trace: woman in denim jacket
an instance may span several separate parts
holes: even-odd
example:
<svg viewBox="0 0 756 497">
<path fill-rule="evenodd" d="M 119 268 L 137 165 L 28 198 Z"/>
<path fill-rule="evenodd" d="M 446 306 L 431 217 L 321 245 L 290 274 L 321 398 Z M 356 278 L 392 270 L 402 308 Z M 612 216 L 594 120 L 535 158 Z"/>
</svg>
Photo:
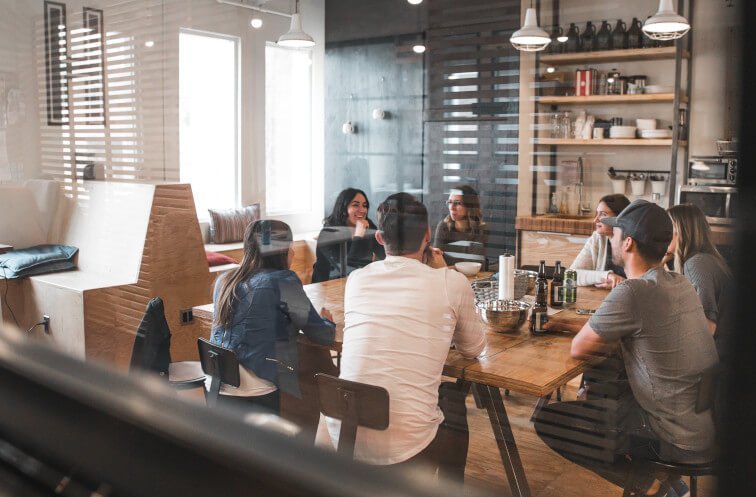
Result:
<svg viewBox="0 0 756 497">
<path fill-rule="evenodd" d="M 309 300 L 297 275 L 289 269 L 293 256 L 291 228 L 284 222 L 272 220 L 260 220 L 250 225 L 245 232 L 244 256 L 240 266 L 224 274 L 216 283 L 214 293 L 214 316 L 211 337 L 212 342 L 234 350 L 240 363 L 240 386 L 236 388 L 222 384 L 219 404 L 242 404 L 246 408 L 262 409 L 280 413 L 280 391 L 299 397 L 297 338 L 301 329 L 310 341 L 328 346 L 334 342 L 335 328 L 330 312 L 324 308 L 318 314 Z"/>
</svg>

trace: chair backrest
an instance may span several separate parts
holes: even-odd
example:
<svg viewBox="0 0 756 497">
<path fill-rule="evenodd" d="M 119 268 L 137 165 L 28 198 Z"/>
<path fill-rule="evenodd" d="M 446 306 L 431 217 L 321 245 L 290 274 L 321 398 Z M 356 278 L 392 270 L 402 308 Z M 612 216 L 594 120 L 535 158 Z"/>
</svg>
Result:
<svg viewBox="0 0 756 497">
<path fill-rule="evenodd" d="M 389 425 L 389 394 L 385 388 L 341 379 L 324 373 L 319 373 L 315 375 L 319 397 L 320 411 L 326 416 L 341 420 L 341 427 L 337 452 L 349 457 L 353 457 L 356 435 L 358 426 L 379 430 L 386 430 Z"/>
<path fill-rule="evenodd" d="M 171 333 L 165 317 L 163 300 L 159 297 L 155 297 L 149 301 L 144 315 L 137 330 L 132 350 L 130 365 L 130 370 L 141 369 L 167 376 L 171 359 L 170 353 Z"/>
<path fill-rule="evenodd" d="M 202 370 L 206 375 L 211 377 L 211 385 L 208 393 L 207 402 L 210 406 L 214 405 L 219 393 L 221 383 L 236 387 L 240 386 L 239 361 L 234 351 L 212 343 L 207 339 L 200 337 L 198 340 L 198 348 Z"/>
</svg>

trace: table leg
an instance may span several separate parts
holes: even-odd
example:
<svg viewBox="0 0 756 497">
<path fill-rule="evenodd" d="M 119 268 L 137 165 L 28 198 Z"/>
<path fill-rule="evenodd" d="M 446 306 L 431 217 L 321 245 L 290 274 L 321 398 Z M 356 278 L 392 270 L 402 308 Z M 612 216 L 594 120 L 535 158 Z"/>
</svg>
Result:
<svg viewBox="0 0 756 497">
<path fill-rule="evenodd" d="M 484 385 L 474 384 L 474 388 L 477 392 L 488 413 L 490 422 L 495 436 L 504 468 L 514 497 L 530 497 L 531 493 L 527 482 L 522 464 L 511 427 L 499 389 Z"/>
</svg>

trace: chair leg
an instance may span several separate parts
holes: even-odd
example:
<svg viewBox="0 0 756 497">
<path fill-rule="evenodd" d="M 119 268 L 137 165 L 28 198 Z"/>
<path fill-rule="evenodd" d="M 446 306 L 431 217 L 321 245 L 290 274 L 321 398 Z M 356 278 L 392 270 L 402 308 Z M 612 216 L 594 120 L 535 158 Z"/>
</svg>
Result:
<svg viewBox="0 0 756 497">
<path fill-rule="evenodd" d="M 695 476 L 691 476 L 690 479 L 690 496 L 693 497 L 697 497 L 697 477 Z"/>
<path fill-rule="evenodd" d="M 561 387 L 556 390 L 556 400 L 561 402 L 562 398 L 561 393 Z"/>
<path fill-rule="evenodd" d="M 510 394 L 510 393 L 509 389 L 505 389 L 504 394 L 507 398 Z"/>
</svg>

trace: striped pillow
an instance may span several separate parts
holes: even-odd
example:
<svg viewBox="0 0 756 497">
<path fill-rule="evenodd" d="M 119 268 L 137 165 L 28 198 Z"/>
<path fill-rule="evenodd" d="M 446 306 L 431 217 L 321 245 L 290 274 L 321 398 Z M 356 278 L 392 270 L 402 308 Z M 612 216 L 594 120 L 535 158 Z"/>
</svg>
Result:
<svg viewBox="0 0 756 497">
<path fill-rule="evenodd" d="M 243 241 L 245 231 L 247 226 L 260 218 L 260 204 L 258 203 L 246 207 L 220 210 L 208 209 L 210 217 L 210 242 L 218 244 Z"/>
</svg>

